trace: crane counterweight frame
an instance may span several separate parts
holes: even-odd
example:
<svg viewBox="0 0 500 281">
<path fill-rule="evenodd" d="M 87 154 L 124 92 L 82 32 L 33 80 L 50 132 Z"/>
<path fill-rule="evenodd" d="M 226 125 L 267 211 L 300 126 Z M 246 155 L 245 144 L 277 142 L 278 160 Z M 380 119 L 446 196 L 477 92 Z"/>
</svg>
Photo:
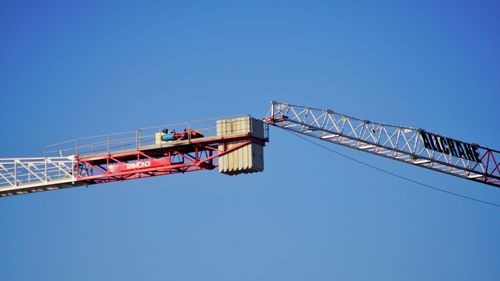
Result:
<svg viewBox="0 0 500 281">
<path fill-rule="evenodd" d="M 193 130 L 190 123 L 182 123 L 159 127 L 151 127 L 129 132 L 72 140 L 48 146 L 45 151 L 46 155 L 60 155 L 35 158 L 0 158 L 0 197 L 54 190 L 71 187 L 90 185 L 135 179 L 213 169 L 219 166 L 220 161 L 218 158 L 230 156 L 227 175 L 262 171 L 252 167 L 252 159 L 245 158 L 252 147 L 259 146 L 264 147 L 268 139 L 268 128 L 260 120 L 246 116 L 217 120 L 217 126 Z M 234 160 L 245 165 L 233 165 Z M 170 128 L 172 133 L 168 135 L 168 130 L 162 128 Z M 181 128 L 177 134 L 174 128 Z M 216 121 L 211 119 L 201 121 Z M 167 136 L 166 141 L 161 136 Z M 221 173 L 226 173 L 224 169 Z"/>
</svg>

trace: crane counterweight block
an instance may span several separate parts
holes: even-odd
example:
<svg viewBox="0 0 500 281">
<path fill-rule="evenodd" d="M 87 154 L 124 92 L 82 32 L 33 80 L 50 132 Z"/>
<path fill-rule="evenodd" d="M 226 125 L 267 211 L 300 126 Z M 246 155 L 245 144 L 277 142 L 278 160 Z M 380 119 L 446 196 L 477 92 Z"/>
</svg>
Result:
<svg viewBox="0 0 500 281">
<path fill-rule="evenodd" d="M 269 124 L 293 132 L 337 144 L 418 166 L 500 188 L 500 151 L 446 137 L 420 129 L 390 125 L 360 119 L 336 112 L 329 109 L 320 109 L 272 101 L 269 113 L 263 121 Z"/>
</svg>

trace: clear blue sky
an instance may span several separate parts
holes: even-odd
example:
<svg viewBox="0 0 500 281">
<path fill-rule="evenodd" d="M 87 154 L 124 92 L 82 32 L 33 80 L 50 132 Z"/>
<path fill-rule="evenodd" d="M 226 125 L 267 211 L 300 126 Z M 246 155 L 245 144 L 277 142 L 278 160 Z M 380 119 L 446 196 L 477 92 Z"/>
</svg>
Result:
<svg viewBox="0 0 500 281">
<path fill-rule="evenodd" d="M 500 90 L 500 5 L 495 1 L 139 1 L 135 2 L 117 1 L 5 1 L 0 2 L 0 104 L 1 136 L 0 157 L 41 156 L 44 145 L 71 138 L 126 130 L 165 123 L 244 113 L 263 118 L 272 99 L 329 109 L 375 121 L 418 127 L 470 142 L 500 149 L 499 116 Z M 348 161 L 274 128 L 265 153 L 266 171 L 258 174 L 230 177 L 209 171 L 20 196 L 0 199 L 0 271 L 2 280 L 291 280 L 500 280 L 500 209 L 429 190 Z M 382 168 L 449 190 L 484 200 L 500 203 L 500 190 L 333 145 L 334 149 Z"/>
</svg>

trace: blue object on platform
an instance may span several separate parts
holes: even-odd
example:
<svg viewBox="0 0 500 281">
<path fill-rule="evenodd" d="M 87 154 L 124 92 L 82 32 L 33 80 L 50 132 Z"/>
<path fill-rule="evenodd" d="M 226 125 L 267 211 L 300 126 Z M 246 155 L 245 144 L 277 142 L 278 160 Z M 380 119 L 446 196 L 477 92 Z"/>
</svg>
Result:
<svg viewBox="0 0 500 281">
<path fill-rule="evenodd" d="M 174 140 L 174 134 L 165 134 L 161 136 L 161 140 L 164 141 L 170 141 Z"/>
</svg>

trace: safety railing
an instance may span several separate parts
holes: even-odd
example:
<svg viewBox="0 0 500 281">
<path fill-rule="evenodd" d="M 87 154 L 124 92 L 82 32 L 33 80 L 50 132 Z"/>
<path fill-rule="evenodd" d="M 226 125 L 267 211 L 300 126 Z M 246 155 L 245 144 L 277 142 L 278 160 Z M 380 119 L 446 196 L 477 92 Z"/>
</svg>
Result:
<svg viewBox="0 0 500 281">
<path fill-rule="evenodd" d="M 185 130 L 194 130 L 202 134 L 204 138 L 208 138 L 217 137 L 218 133 L 216 124 L 217 120 L 226 120 L 235 118 L 248 116 L 248 115 L 224 118 L 214 118 L 196 121 L 186 122 L 142 128 L 137 130 L 75 139 L 49 145 L 45 147 L 44 156 L 55 156 L 60 157 L 74 155 L 85 156 L 101 154 L 106 154 L 124 151 L 140 150 L 146 148 L 156 145 L 156 134 L 161 133 L 165 128 L 172 132 L 182 133 Z M 240 126 L 241 132 L 253 132 L 252 123 L 250 121 L 250 128 L 244 126 Z M 268 128 L 266 124 L 264 131 L 265 138 L 268 138 Z M 238 130 L 232 132 L 237 132 Z"/>
<path fill-rule="evenodd" d="M 67 180 L 70 181 L 75 179 L 75 169 L 76 162 L 74 157 L 44 157 L 40 158 L 6 158 L 0 159 L 0 192 L 2 187 L 13 187 L 33 184 L 48 183 Z"/>
</svg>

